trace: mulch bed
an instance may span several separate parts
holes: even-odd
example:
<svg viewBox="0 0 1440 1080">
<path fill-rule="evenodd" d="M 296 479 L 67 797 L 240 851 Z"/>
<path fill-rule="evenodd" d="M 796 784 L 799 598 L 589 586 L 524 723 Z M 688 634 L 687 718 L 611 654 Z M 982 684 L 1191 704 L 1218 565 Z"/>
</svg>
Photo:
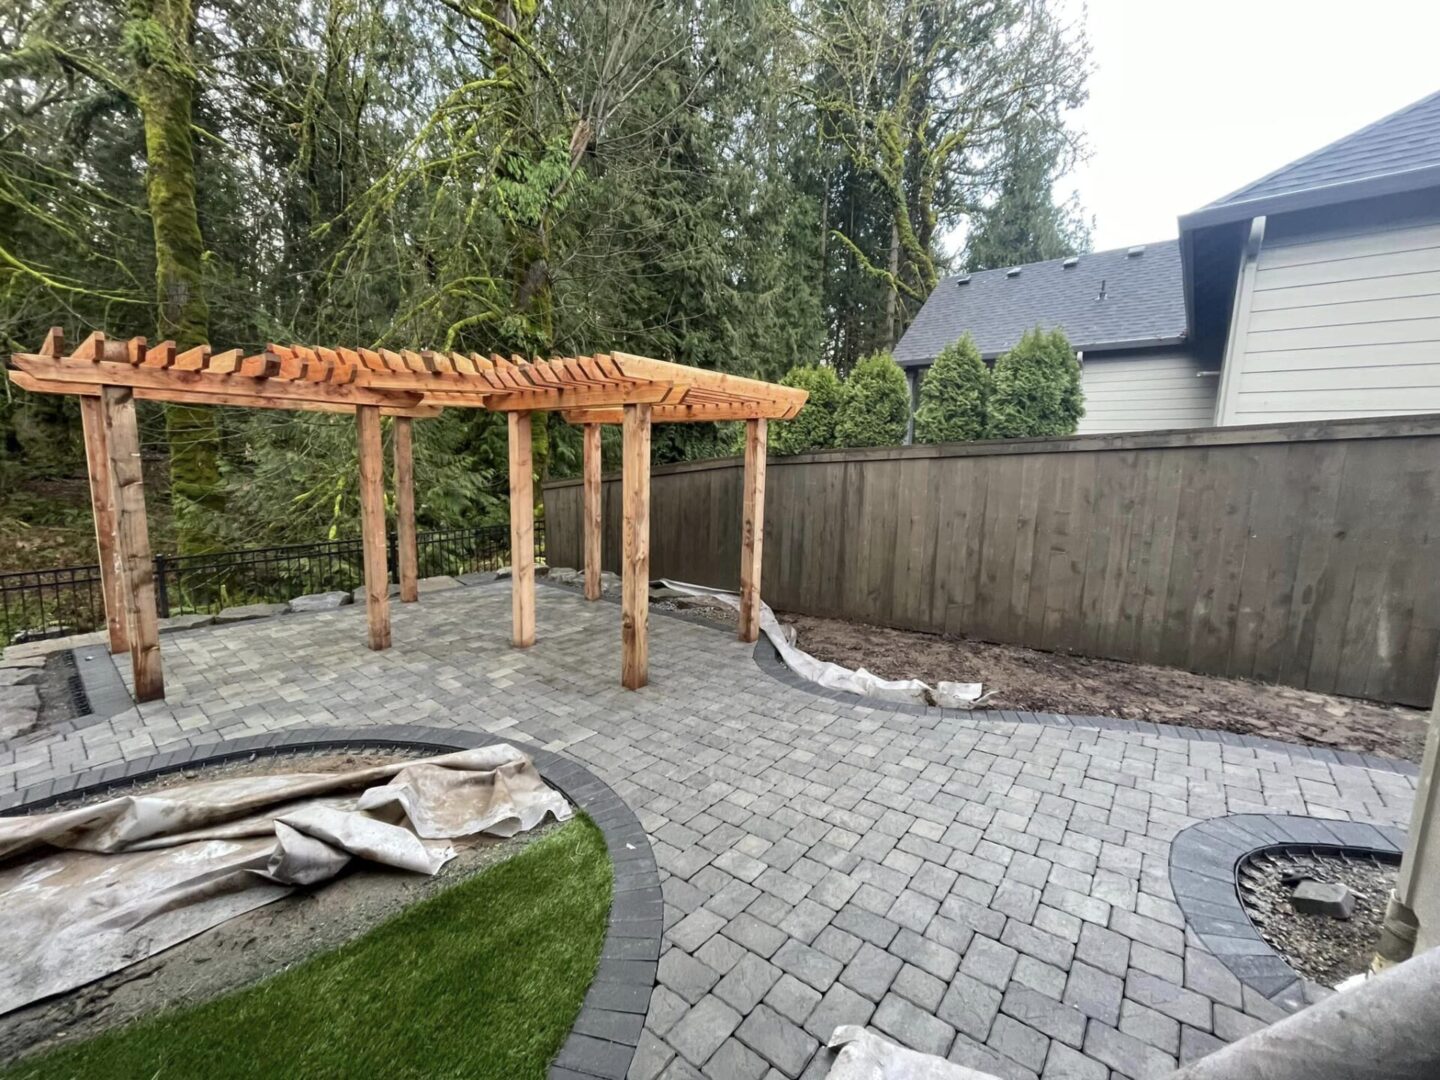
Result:
<svg viewBox="0 0 1440 1080">
<path fill-rule="evenodd" d="M 797 627 L 799 647 L 819 659 L 868 670 L 887 679 L 918 678 L 932 684 L 942 680 L 982 683 L 988 694 L 981 707 L 1122 718 L 1227 731 L 1363 753 L 1375 753 L 1418 762 L 1423 752 L 1429 714 L 1420 710 L 1154 666 L 1044 652 L 1026 648 L 878 627 L 841 620 L 786 614 L 779 617 Z"/>
</svg>

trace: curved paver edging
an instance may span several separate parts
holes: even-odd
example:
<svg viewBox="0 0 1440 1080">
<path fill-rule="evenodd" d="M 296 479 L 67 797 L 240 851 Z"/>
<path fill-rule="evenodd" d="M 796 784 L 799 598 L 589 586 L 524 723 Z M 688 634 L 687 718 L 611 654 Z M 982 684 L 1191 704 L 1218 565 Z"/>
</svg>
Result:
<svg viewBox="0 0 1440 1080">
<path fill-rule="evenodd" d="M 1370 851 L 1395 856 L 1402 855 L 1406 838 L 1404 830 L 1392 826 L 1287 815 L 1239 814 L 1202 821 L 1181 831 L 1172 842 L 1169 861 L 1170 884 L 1189 929 L 1239 980 L 1278 1004 L 1296 1008 L 1312 999 L 1314 985 L 1298 973 L 1265 941 L 1249 917 L 1240 898 L 1237 876 L 1241 862 L 1258 851 L 1289 845 Z"/>
<path fill-rule="evenodd" d="M 1013 710 L 941 708 L 927 705 L 890 702 L 867 698 L 860 694 L 823 687 L 801 676 L 786 665 L 772 642 L 762 635 L 755 647 L 754 658 L 760 668 L 783 683 L 819 696 L 894 712 L 948 719 L 972 719 L 1014 723 L 1086 728 L 1171 737 L 1250 748 L 1285 754 L 1294 759 L 1385 771 L 1414 776 L 1419 775 L 1419 766 L 1411 762 L 1386 756 L 1343 751 L 1224 731 L 1097 716 L 1041 713 Z"/>
<path fill-rule="evenodd" d="M 626 1075 L 640 1038 L 656 978 L 663 923 L 663 904 L 657 865 L 646 834 L 630 807 L 602 780 L 580 764 L 557 754 L 485 733 L 407 725 L 353 728 L 302 728 L 269 735 L 214 742 L 120 762 L 43 783 L 0 799 L 0 813 L 27 813 L 194 766 L 251 757 L 258 753 L 375 747 L 400 747 L 439 752 L 470 749 L 507 742 L 529 754 L 543 777 L 593 820 L 602 832 L 614 869 L 614 896 L 597 970 L 567 1039 L 550 1066 L 550 1077 L 560 1080 L 586 1076 L 620 1080 Z"/>
</svg>

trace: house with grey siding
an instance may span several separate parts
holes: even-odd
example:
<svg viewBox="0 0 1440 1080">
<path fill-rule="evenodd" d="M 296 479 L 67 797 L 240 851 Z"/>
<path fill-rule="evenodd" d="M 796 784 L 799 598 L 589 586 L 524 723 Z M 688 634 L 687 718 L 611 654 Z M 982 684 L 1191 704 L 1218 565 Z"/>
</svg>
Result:
<svg viewBox="0 0 1440 1080">
<path fill-rule="evenodd" d="M 1438 92 L 1180 218 L 1178 240 L 948 278 L 936 288 L 895 350 L 917 396 L 924 371 L 943 347 L 969 331 L 988 361 L 1010 348 L 1032 326 L 1063 329 L 1079 354 L 1086 405 L 1080 433 L 1266 423 L 1440 411 L 1440 97 Z"/>
</svg>

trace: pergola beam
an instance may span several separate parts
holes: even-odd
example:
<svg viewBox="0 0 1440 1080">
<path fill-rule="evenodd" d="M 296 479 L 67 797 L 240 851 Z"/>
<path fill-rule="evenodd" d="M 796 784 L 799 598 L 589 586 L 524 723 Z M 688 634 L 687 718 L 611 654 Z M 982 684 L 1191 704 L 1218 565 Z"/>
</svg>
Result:
<svg viewBox="0 0 1440 1080">
<path fill-rule="evenodd" d="M 678 405 L 658 404 L 652 409 L 652 423 L 687 423 L 747 420 L 755 418 L 780 419 L 793 418 L 801 406 L 783 402 L 761 401 L 738 402 L 726 404 L 691 404 L 687 397 L 687 403 Z M 615 407 L 593 407 L 581 409 L 565 410 L 562 415 L 566 421 L 575 425 L 600 424 L 617 425 L 623 423 L 623 409 Z"/>
<path fill-rule="evenodd" d="M 321 401 L 271 397 L 257 397 L 248 393 L 217 391 L 208 387 L 198 390 L 171 390 L 140 387 L 133 389 L 135 399 L 205 406 L 226 406 L 291 411 L 309 411 L 354 415 L 354 405 Z M 13 370 L 8 374 L 14 384 L 30 392 L 99 398 L 101 384 L 81 384 L 40 378 L 21 370 Z M 439 417 L 443 410 L 440 405 L 419 405 L 412 407 L 381 406 L 381 416 L 427 419 Z"/>
<path fill-rule="evenodd" d="M 306 381 L 283 381 L 237 374 L 220 377 L 207 372 L 139 367 L 115 363 L 94 363 L 63 357 L 57 359 L 28 354 L 14 354 L 11 361 L 18 369 L 51 382 L 81 385 L 114 386 L 165 391 L 164 400 L 173 400 L 174 391 L 190 391 L 200 394 L 228 393 L 253 399 L 291 402 L 310 401 L 355 407 L 360 405 L 412 407 L 420 404 L 421 394 L 407 391 L 380 391 L 358 386 Z"/>
</svg>

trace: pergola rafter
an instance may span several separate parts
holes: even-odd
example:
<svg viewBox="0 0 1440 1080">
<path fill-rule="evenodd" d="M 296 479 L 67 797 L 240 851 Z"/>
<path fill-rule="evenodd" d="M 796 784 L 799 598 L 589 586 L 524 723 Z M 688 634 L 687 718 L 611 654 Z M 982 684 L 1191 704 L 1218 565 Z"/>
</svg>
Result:
<svg viewBox="0 0 1440 1080">
<path fill-rule="evenodd" d="M 624 426 L 623 683 L 633 689 L 647 683 L 649 452 L 651 423 L 746 420 L 741 638 L 756 640 L 758 621 L 767 419 L 793 417 L 807 400 L 805 391 L 623 353 L 544 359 L 454 352 L 273 345 L 254 355 L 202 345 L 181 352 L 171 341 L 150 345 L 145 339 L 111 340 L 96 332 L 67 354 L 62 331 L 54 329 L 37 352 L 12 354 L 9 378 L 28 391 L 80 397 L 111 650 L 131 652 L 138 700 L 163 697 L 153 579 L 140 476 L 134 400 L 355 414 L 357 421 L 369 645 L 376 650 L 390 645 L 380 417 L 394 417 L 401 602 L 417 599 L 411 423 L 450 407 L 477 408 L 509 414 L 514 645 L 527 648 L 535 640 L 532 418 L 534 412 L 556 411 L 584 428 L 585 594 L 589 600 L 600 597 L 600 424 Z"/>
</svg>

